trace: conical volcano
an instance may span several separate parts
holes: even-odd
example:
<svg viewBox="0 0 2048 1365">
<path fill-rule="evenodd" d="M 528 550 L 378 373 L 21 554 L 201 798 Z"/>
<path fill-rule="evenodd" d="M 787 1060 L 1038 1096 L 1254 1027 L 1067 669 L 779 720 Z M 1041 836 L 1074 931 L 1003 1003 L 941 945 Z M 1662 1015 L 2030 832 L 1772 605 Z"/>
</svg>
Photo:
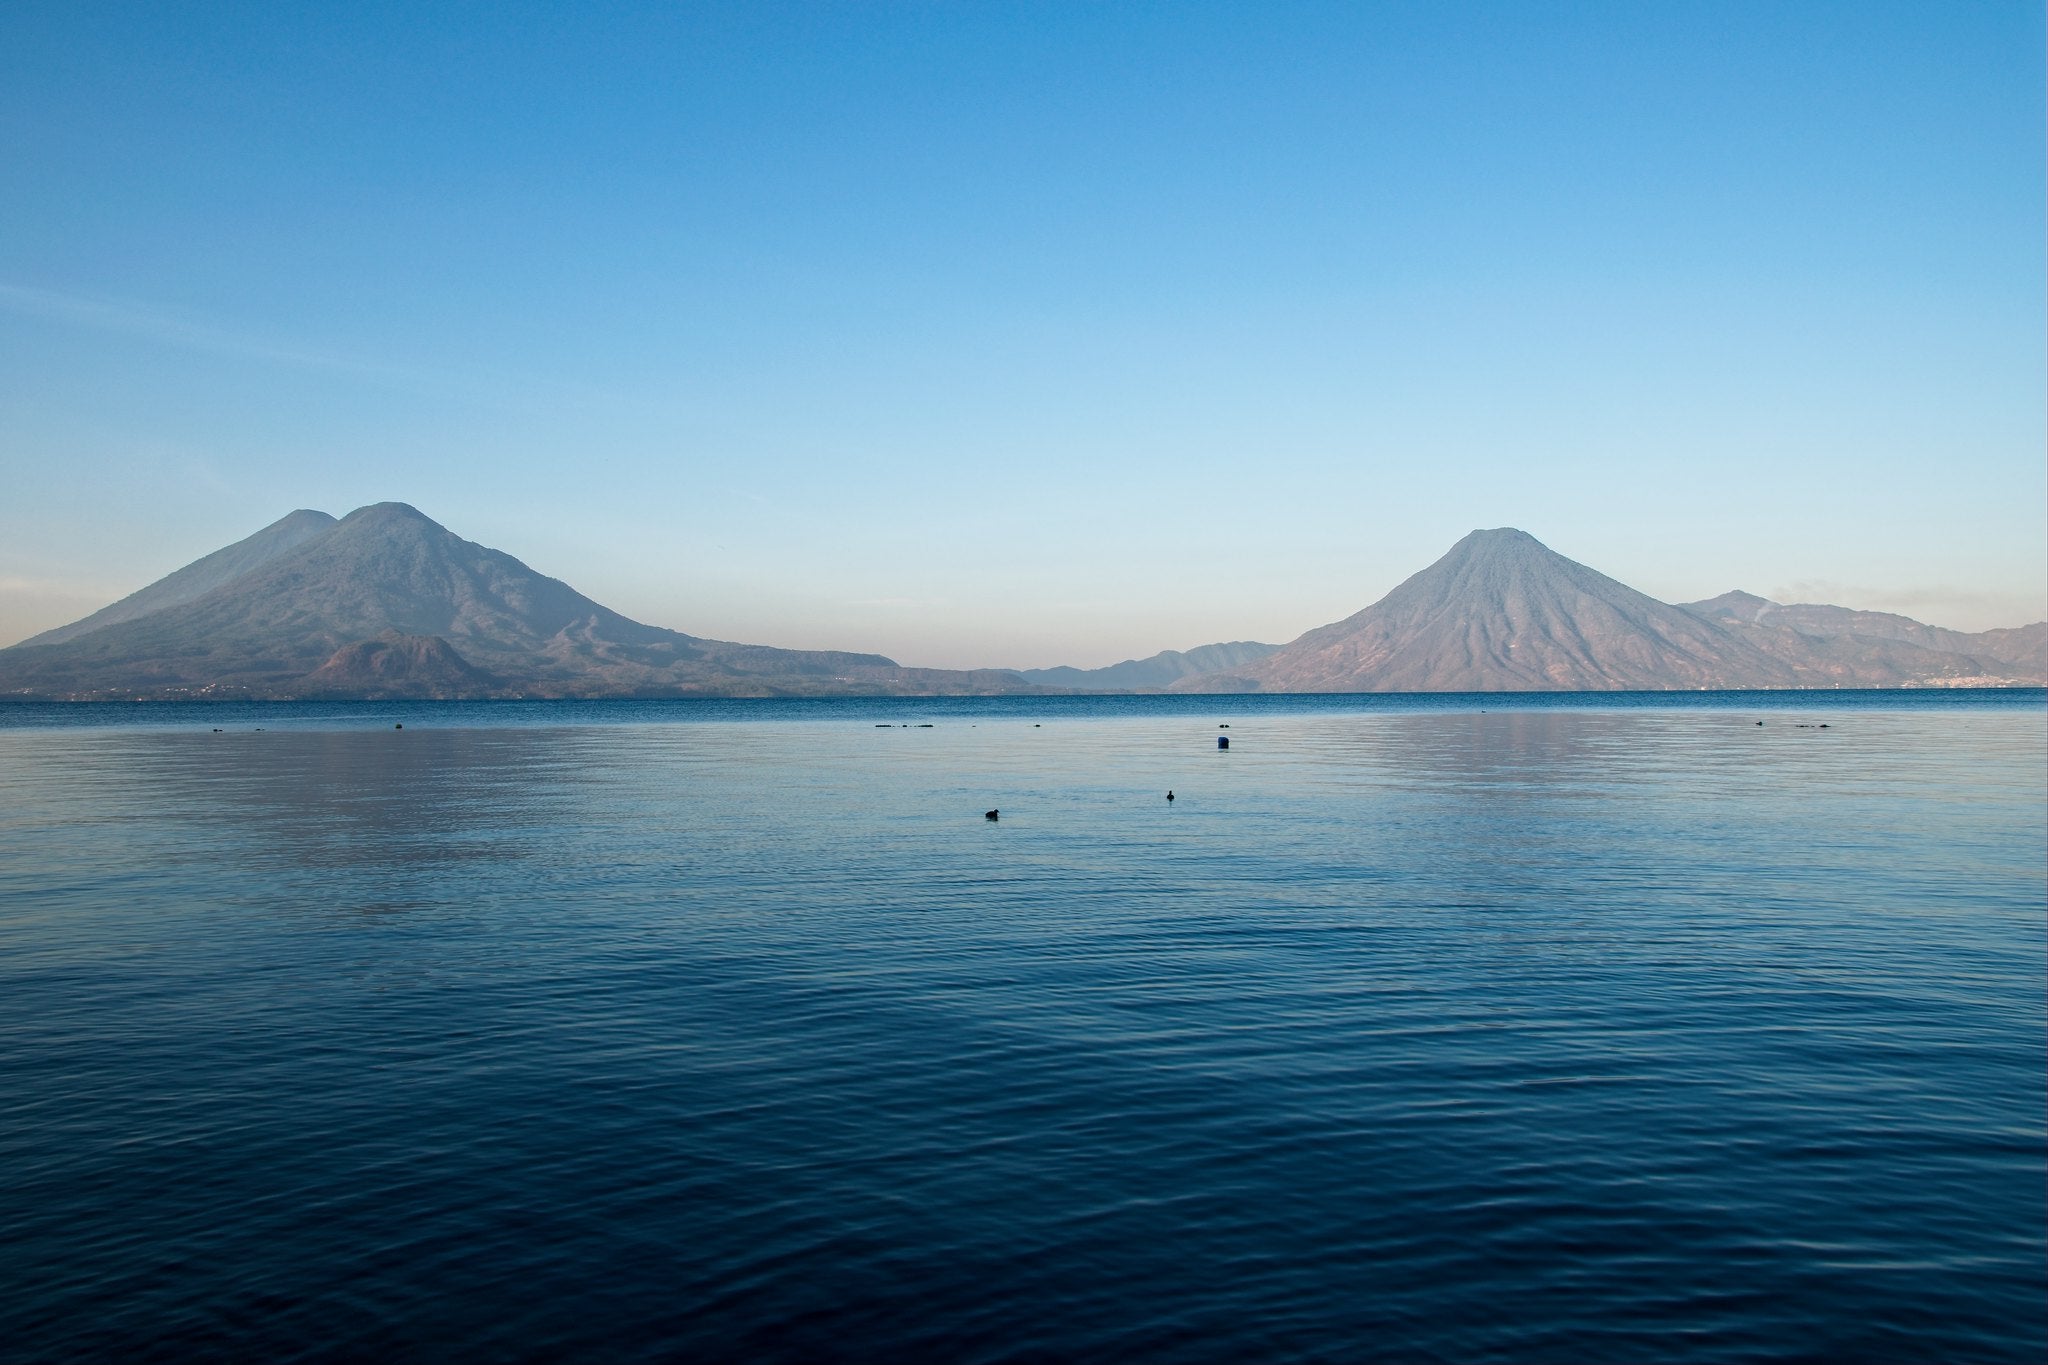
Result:
<svg viewBox="0 0 2048 1365">
<path fill-rule="evenodd" d="M 1551 550 L 1521 530 L 1502 528 L 1470 532 L 1439 560 L 1399 585 L 1382 600 L 1344 620 L 1310 631 L 1268 658 L 1230 673 L 1189 680 L 1192 691 L 1253 690 L 1299 692 L 1610 690 L 1797 686 L 1798 672 L 1709 620 L 1664 604 Z"/>
</svg>

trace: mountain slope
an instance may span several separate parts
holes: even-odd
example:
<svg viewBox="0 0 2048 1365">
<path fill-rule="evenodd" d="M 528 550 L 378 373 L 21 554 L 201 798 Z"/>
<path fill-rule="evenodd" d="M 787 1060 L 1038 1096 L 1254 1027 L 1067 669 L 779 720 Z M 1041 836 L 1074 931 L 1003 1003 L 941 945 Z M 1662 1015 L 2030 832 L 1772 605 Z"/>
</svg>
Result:
<svg viewBox="0 0 2048 1365">
<path fill-rule="evenodd" d="M 2048 672 L 2048 623 L 1976 633 L 1962 632 L 1929 625 L 1901 615 L 1820 604 L 1781 604 L 1738 590 L 1704 601 L 1680 604 L 1682 609 L 1730 627 L 1769 651 L 1808 659 L 1813 667 L 1855 672 L 1860 677 L 1876 678 L 1880 673 L 1902 680 L 1955 675 L 1956 659 L 1970 660 L 1977 675 L 2017 674 L 2036 679 Z M 1861 685 L 1884 685 L 1874 680 Z"/>
<path fill-rule="evenodd" d="M 56 644 L 116 624 L 190 602 L 242 576 L 328 530 L 336 524 L 335 518 L 323 512 L 301 508 L 241 541 L 214 552 L 132 594 L 76 622 L 40 634 L 20 643 L 30 645 Z"/>
<path fill-rule="evenodd" d="M 982 693 L 1036 690 L 1006 672 L 903 669 L 879 655 L 789 650 L 700 639 L 632 621 L 497 550 L 462 540 L 406 504 L 386 503 L 360 509 L 299 544 L 193 599 L 53 643 L 29 642 L 0 652 L 0 691 L 49 696 L 116 695 L 289 696 L 354 688 L 362 695 L 765 695 L 849 693 Z"/>
<path fill-rule="evenodd" d="M 1017 670 L 1017 675 L 1034 684 L 1070 689 L 1115 691 L 1162 688 L 1184 678 L 1210 672 L 1238 668 L 1274 653 L 1280 646 L 1248 641 L 1209 644 L 1186 651 L 1164 651 L 1143 659 L 1131 659 L 1096 669 L 1082 669 L 1064 666 L 1050 668 Z"/>
<path fill-rule="evenodd" d="M 1975 642 L 1974 651 L 2022 670 L 2035 679 L 2048 678 L 2048 622 L 2039 622 L 2015 628 L 2001 628 L 1978 633 L 1970 637 Z"/>
<path fill-rule="evenodd" d="M 1807 635 L 1825 637 L 1848 635 L 1897 640 L 1938 652 L 1972 653 L 1974 638 L 1965 633 L 1928 625 L 1900 615 L 1818 604 L 1784 605 L 1738 590 L 1701 602 L 1679 604 L 1681 609 L 1724 623 L 1788 628 Z"/>
</svg>

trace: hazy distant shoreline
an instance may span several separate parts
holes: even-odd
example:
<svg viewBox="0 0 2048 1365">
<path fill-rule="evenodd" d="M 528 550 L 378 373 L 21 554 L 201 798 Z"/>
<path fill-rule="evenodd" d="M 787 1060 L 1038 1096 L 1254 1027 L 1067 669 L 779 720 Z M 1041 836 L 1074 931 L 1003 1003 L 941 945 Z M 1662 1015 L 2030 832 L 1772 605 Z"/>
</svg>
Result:
<svg viewBox="0 0 2048 1365">
<path fill-rule="evenodd" d="M 1081 722 L 1117 718 L 1196 719 L 1217 723 L 1253 722 L 1260 718 L 1321 714 L 1385 715 L 1498 711 L 1675 711 L 1764 713 L 1793 711 L 2004 710 L 2048 705 L 2048 687 L 1955 688 L 1378 693 L 1136 694 L 1092 693 L 929 697 L 899 696 L 401 700 L 35 700 L 0 697 L 0 729 L 255 726 L 441 725 L 474 728 L 583 725 L 806 721 L 978 723 L 1052 719 Z"/>
</svg>

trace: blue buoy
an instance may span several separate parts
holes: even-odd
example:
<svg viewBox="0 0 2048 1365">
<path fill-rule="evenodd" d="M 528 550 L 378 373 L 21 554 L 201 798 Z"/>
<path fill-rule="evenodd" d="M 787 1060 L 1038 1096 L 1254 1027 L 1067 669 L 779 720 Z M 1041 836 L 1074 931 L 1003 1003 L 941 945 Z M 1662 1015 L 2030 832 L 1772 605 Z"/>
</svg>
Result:
<svg viewBox="0 0 2048 1365">
<path fill-rule="evenodd" d="M 1228 736 L 1218 736 L 1217 741 L 1217 746 L 1219 750 L 1227 750 L 1230 746 L 1230 740 Z"/>
</svg>

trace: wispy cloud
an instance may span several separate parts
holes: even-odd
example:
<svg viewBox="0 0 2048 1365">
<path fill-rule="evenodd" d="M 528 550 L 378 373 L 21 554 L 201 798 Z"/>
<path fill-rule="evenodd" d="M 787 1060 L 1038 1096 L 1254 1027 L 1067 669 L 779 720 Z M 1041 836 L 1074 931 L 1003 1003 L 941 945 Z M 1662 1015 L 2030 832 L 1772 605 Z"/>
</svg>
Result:
<svg viewBox="0 0 2048 1365">
<path fill-rule="evenodd" d="M 174 347 L 298 367 L 388 377 L 406 373 L 394 366 L 222 326 L 150 304 L 70 293 L 0 281 L 0 310 L 63 325 L 139 338 Z"/>
<path fill-rule="evenodd" d="M 173 348 L 302 369 L 353 376 L 399 387 L 515 411 L 555 409 L 566 403 L 644 417 L 666 417 L 671 411 L 667 405 L 639 400 L 608 387 L 549 375 L 491 373 L 457 365 L 425 365 L 378 360 L 238 327 L 150 303 L 43 288 L 0 280 L 0 312 L 69 327 L 130 337 Z M 770 499 L 747 493 L 767 506 Z M 711 432 L 730 440 L 731 433 Z"/>
</svg>

